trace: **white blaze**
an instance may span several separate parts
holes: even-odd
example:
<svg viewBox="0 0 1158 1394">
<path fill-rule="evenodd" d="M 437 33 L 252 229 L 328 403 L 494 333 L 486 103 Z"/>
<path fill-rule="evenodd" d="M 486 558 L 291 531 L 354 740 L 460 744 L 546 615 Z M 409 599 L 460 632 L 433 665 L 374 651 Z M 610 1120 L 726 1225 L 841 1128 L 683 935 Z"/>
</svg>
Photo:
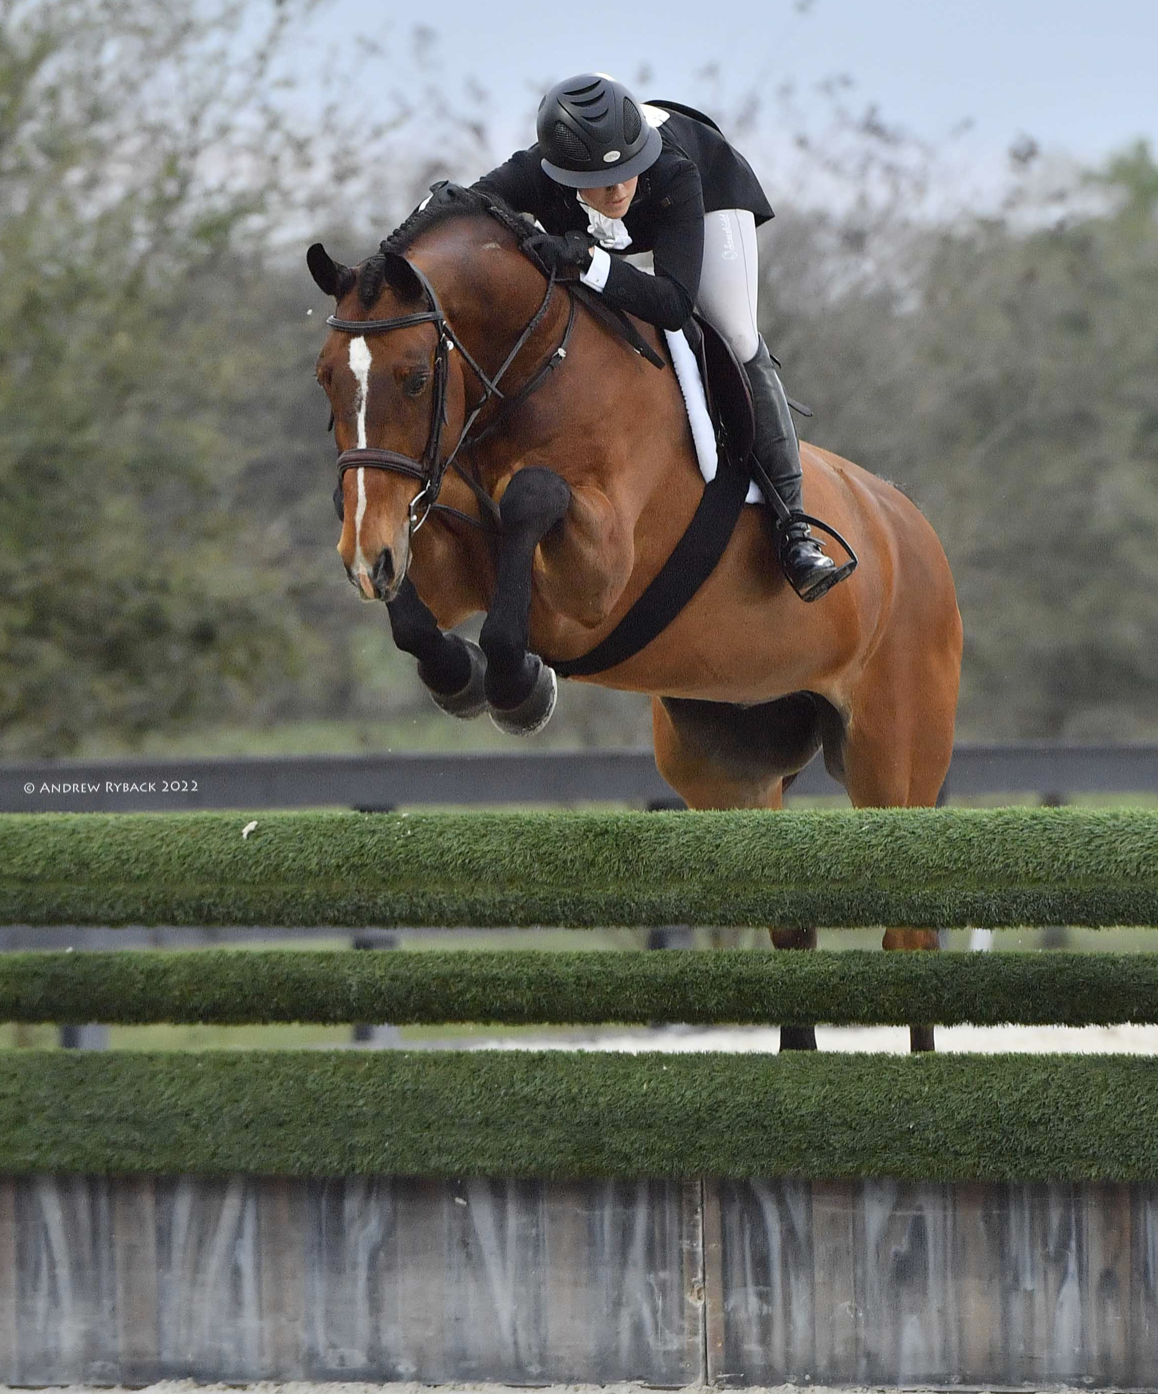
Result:
<svg viewBox="0 0 1158 1394">
<path fill-rule="evenodd" d="M 366 430 L 366 421 L 371 353 L 365 338 L 358 335 L 351 340 L 349 351 L 349 365 L 357 383 L 356 405 L 357 419 L 357 448 L 365 449 L 367 445 Z M 358 499 L 355 523 L 355 547 L 354 570 L 369 573 L 369 568 L 362 553 L 360 531 L 366 507 L 365 472 L 363 466 L 357 469 Z"/>
<path fill-rule="evenodd" d="M 358 386 L 356 401 L 358 439 L 357 448 L 366 449 L 366 418 L 369 372 L 371 364 L 371 354 L 365 338 L 360 335 L 351 339 L 349 351 L 349 364 Z"/>
</svg>

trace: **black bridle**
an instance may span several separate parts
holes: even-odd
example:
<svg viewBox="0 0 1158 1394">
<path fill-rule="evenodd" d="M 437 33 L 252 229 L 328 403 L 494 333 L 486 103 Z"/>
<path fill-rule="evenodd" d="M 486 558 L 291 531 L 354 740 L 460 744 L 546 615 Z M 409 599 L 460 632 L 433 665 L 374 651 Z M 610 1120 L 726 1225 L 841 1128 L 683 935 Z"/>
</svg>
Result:
<svg viewBox="0 0 1158 1394">
<path fill-rule="evenodd" d="M 353 335 L 377 334 L 428 323 L 435 325 L 438 335 L 434 358 L 431 422 L 425 447 L 419 460 L 392 450 L 373 447 L 352 448 L 339 453 L 336 502 L 340 502 L 342 480 L 347 469 L 369 467 L 413 477 L 421 486 L 409 506 L 409 529 L 411 538 L 433 511 L 448 514 L 491 533 L 503 531 L 498 506 L 479 482 L 457 460 L 460 451 L 478 444 L 493 432 L 504 417 L 524 401 L 565 357 L 576 316 L 575 299 L 571 296 L 568 320 L 560 346 L 552 353 L 517 393 L 507 398 L 498 385 L 549 310 L 556 282 L 553 271 L 548 277 L 547 291 L 540 305 L 493 377 L 488 376 L 468 351 L 445 316 L 433 286 L 421 269 L 397 252 L 383 252 L 405 263 L 420 285 L 429 308 L 418 313 L 386 319 L 370 320 L 345 320 L 332 315 L 325 321 L 330 328 Z M 456 446 L 443 458 L 442 441 L 447 418 L 449 353 L 456 349 L 482 385 L 483 395 L 468 414 Z M 481 521 L 437 501 L 447 470 L 451 468 L 470 486 L 480 504 Z M 492 398 L 503 403 L 496 414 L 473 439 L 469 431 Z"/>
</svg>

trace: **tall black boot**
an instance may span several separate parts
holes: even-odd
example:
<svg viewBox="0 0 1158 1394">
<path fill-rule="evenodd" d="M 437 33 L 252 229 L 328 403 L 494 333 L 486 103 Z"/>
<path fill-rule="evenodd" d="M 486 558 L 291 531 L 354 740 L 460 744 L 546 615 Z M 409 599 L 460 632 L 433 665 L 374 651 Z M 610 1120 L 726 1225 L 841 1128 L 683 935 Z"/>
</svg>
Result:
<svg viewBox="0 0 1158 1394">
<path fill-rule="evenodd" d="M 767 492 L 770 485 L 784 507 L 778 510 L 774 498 L 766 500 L 774 527 L 778 557 L 788 582 L 804 601 L 816 601 L 852 569 L 837 566 L 823 551 L 803 517 L 802 476 L 798 443 L 785 391 L 762 335 L 756 355 L 744 365 L 752 391 L 755 410 L 755 438 L 753 452 L 758 467 L 756 482 Z"/>
</svg>

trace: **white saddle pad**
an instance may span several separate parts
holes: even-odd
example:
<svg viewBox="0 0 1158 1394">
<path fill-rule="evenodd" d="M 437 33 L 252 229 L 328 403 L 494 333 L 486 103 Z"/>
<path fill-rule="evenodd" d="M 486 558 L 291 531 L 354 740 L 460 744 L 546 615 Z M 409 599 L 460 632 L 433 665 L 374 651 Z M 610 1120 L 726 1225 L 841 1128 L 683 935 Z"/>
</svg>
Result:
<svg viewBox="0 0 1158 1394">
<path fill-rule="evenodd" d="M 664 330 L 687 413 L 701 473 L 706 482 L 714 479 L 718 468 L 718 456 L 715 435 L 707 408 L 706 395 L 695 356 L 687 341 L 683 331 L 668 331 Z M 764 503 L 763 495 L 755 483 L 751 483 L 744 502 L 751 504 Z"/>
</svg>

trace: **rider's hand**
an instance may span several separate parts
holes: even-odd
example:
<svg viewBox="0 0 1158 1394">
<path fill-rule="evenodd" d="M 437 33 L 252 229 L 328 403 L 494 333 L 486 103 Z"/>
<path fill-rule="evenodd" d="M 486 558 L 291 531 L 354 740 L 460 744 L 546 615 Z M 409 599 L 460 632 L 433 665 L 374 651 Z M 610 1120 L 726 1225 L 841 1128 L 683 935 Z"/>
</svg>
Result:
<svg viewBox="0 0 1158 1394">
<path fill-rule="evenodd" d="M 525 246 L 548 270 L 554 270 L 557 280 L 575 279 L 590 266 L 592 247 L 592 242 L 586 234 L 573 230 L 560 237 L 541 232 L 527 239 Z"/>
</svg>

